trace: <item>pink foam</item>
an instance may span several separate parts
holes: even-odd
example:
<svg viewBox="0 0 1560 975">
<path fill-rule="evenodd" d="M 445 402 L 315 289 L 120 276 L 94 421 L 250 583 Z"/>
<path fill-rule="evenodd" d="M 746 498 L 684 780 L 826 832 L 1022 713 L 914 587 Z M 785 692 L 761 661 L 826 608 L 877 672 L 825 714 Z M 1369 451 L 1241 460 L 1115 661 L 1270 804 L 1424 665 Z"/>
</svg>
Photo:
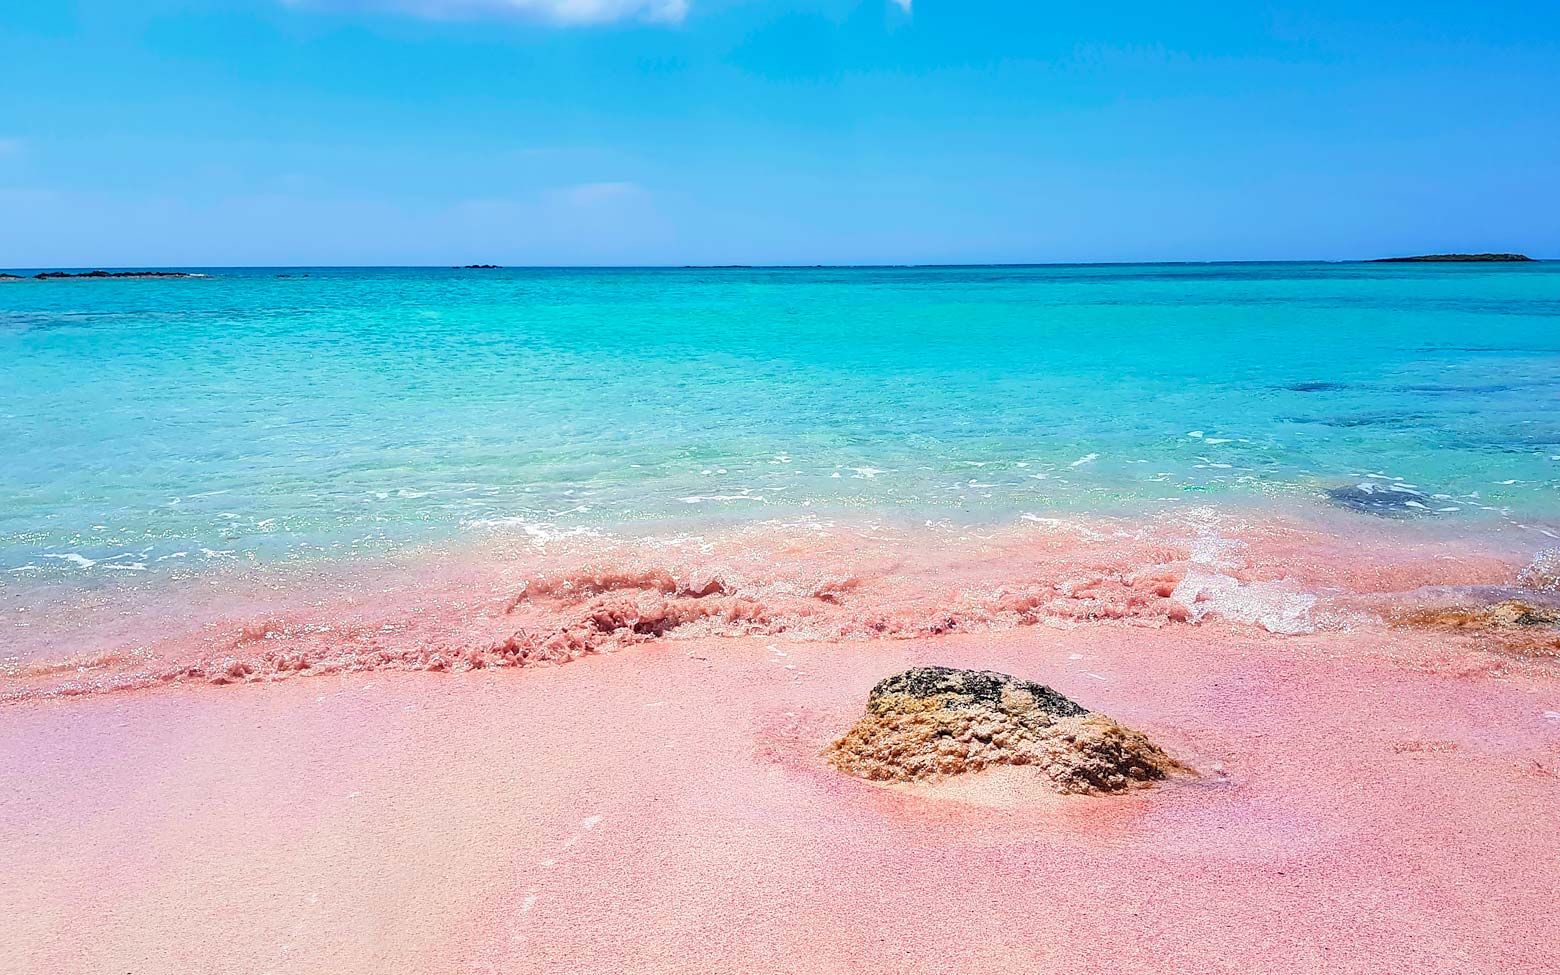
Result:
<svg viewBox="0 0 1560 975">
<path fill-rule="evenodd" d="M 223 577 L 194 592 L 131 592 L 119 605 L 43 606 L 28 616 L 30 639 L 0 678 L 0 701 L 142 689 L 181 683 L 221 685 L 378 670 L 479 670 L 562 662 L 663 637 L 768 635 L 796 639 L 873 639 L 1119 620 L 1142 626 L 1181 624 L 1219 615 L 1278 631 L 1304 631 L 1373 612 L 1424 587 L 1514 584 L 1521 560 L 1467 544 L 1357 532 L 1341 536 L 1286 522 L 1215 521 L 1209 517 L 1146 524 L 1100 521 L 988 530 L 886 527 L 874 524 L 756 526 L 707 534 L 604 541 L 593 538 L 546 552 L 526 546 L 440 551 L 398 568 L 337 566 L 332 577 Z"/>
</svg>

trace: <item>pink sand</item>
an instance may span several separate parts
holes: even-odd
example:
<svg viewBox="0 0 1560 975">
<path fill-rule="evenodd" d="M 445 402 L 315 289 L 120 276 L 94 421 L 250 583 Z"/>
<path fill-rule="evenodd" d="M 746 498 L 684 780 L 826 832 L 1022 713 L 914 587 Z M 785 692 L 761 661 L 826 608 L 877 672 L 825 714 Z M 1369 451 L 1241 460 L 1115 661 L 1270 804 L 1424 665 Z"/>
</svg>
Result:
<svg viewBox="0 0 1560 975">
<path fill-rule="evenodd" d="M 1318 632 L 1284 637 L 1210 612 L 1195 623 L 1160 592 L 1218 560 L 1161 537 L 1056 542 L 1028 536 L 926 546 L 805 544 L 782 572 L 745 538 L 714 549 L 734 592 L 697 597 L 633 590 L 634 600 L 753 598 L 773 631 L 729 636 L 754 620 L 691 621 L 686 632 L 609 638 L 563 665 L 424 672 L 397 663 L 326 673 L 251 674 L 230 687 L 176 678 L 121 692 L 56 697 L 60 676 L 44 666 L 13 675 L 0 716 L 0 968 L 7 972 L 688 972 L 1538 973 L 1560 971 L 1560 944 L 1547 921 L 1560 888 L 1560 685 L 1545 661 L 1517 660 L 1465 638 L 1390 629 L 1361 614 L 1369 596 L 1455 582 L 1493 584 L 1517 566 L 1398 547 L 1337 568 L 1350 592 L 1327 591 Z M 1006 776 L 897 790 L 842 777 L 818 753 L 857 717 L 875 680 L 917 662 L 991 668 L 1042 681 L 1147 733 L 1204 773 L 1199 780 L 1112 798 L 1053 797 Z M 427 605 L 375 603 L 371 616 L 420 621 L 417 640 L 488 640 L 515 580 L 488 576 L 457 612 L 453 574 Z M 1309 592 L 1324 583 L 1321 557 L 1354 545 L 1264 527 L 1224 572 Z M 301 605 L 260 646 L 290 654 L 310 623 L 366 613 L 361 593 Z M 199 639 L 230 640 L 240 623 L 210 623 L 151 648 L 158 665 L 218 653 Z M 565 626 L 606 593 L 565 598 L 533 586 L 521 612 Z M 828 583 L 851 548 L 859 582 L 821 601 L 796 580 Z M 90 666 L 77 689 L 111 690 L 128 670 L 115 662 L 107 682 Z M 1073 615 L 1077 599 L 1122 611 Z"/>
</svg>

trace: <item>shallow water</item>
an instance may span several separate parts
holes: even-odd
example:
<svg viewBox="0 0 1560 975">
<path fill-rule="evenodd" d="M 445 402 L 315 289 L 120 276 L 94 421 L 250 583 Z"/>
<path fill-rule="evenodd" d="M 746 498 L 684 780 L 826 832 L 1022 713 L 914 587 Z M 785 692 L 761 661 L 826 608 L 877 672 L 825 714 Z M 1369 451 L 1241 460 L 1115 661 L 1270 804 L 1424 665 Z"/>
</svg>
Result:
<svg viewBox="0 0 1560 975">
<path fill-rule="evenodd" d="M 14 584 L 98 585 L 132 573 L 201 573 L 233 559 L 265 564 L 397 550 L 408 543 L 456 540 L 491 527 L 545 532 L 834 511 L 1004 523 L 1027 513 L 1148 512 L 1190 502 L 1320 509 L 1322 488 L 1368 481 L 1414 485 L 1429 496 L 1420 515 L 1477 529 L 1498 523 L 1551 523 L 1560 508 L 1560 265 L 1458 266 L 1284 264 L 892 269 L 568 270 L 215 270 L 200 280 L 4 282 L 0 289 L 0 565 Z"/>
</svg>

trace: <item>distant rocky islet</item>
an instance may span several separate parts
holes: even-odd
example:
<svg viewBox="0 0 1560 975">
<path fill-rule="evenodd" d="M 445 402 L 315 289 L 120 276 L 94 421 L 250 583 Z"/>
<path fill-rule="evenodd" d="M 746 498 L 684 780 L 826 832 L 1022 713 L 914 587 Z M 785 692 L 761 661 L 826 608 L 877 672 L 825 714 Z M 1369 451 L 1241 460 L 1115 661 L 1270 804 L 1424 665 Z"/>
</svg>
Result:
<svg viewBox="0 0 1560 975">
<path fill-rule="evenodd" d="M 30 280 L 89 279 L 134 279 L 203 278 L 207 275 L 191 272 L 169 271 L 128 271 L 112 272 L 101 270 L 84 272 L 71 272 L 57 271 L 41 272 L 30 277 L 0 272 L 0 280 Z"/>
<path fill-rule="evenodd" d="M 1518 253 L 1448 253 L 1382 258 L 1375 259 L 1370 263 L 1486 263 L 1533 262 L 1534 258 Z"/>
</svg>

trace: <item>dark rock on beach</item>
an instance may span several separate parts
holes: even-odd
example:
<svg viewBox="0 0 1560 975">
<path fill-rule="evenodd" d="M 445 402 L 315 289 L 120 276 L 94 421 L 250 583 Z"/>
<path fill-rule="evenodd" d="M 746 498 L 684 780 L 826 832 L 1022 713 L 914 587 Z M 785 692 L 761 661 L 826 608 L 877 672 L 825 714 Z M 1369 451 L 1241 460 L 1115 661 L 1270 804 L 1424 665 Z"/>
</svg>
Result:
<svg viewBox="0 0 1560 975">
<path fill-rule="evenodd" d="M 846 773 L 871 780 L 908 782 L 928 780 L 999 766 L 1031 766 L 1059 793 L 1116 793 L 1191 771 L 1140 733 L 1078 704 L 1048 686 L 993 672 L 920 666 L 877 683 L 869 695 L 866 715 L 826 751 L 830 763 Z"/>
<path fill-rule="evenodd" d="M 1383 258 L 1375 259 L 1370 263 L 1472 263 L 1495 262 L 1530 262 L 1534 259 L 1522 254 L 1512 253 L 1493 253 L 1461 254 L 1453 253 Z"/>
<path fill-rule="evenodd" d="M 1357 511 L 1380 516 L 1399 517 L 1425 515 L 1433 512 L 1432 501 L 1428 496 L 1416 490 L 1389 483 L 1377 484 L 1369 482 L 1354 485 L 1340 486 L 1326 489 L 1323 493 L 1337 505 Z"/>
<path fill-rule="evenodd" d="M 913 668 L 880 681 L 869 693 L 868 709 L 897 696 L 928 699 L 951 694 L 950 706 L 977 708 L 1000 707 L 1005 694 L 1025 693 L 1032 697 L 1036 705 L 1047 713 L 1060 717 L 1072 717 L 1087 714 L 1088 710 L 1050 687 L 996 672 L 964 670 L 939 666 Z"/>
</svg>

